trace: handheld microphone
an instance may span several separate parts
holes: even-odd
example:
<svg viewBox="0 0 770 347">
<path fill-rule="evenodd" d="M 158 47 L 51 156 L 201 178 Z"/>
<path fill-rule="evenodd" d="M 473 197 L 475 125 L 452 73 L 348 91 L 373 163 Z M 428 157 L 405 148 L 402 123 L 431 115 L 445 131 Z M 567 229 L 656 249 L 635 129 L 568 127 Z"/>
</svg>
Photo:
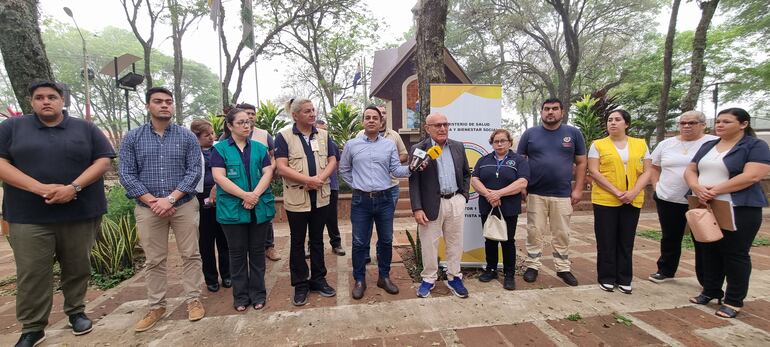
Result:
<svg viewBox="0 0 770 347">
<path fill-rule="evenodd" d="M 434 146 L 428 149 L 427 153 L 429 157 L 433 160 L 435 160 L 442 154 L 442 150 L 440 146 L 434 145 Z"/>
<path fill-rule="evenodd" d="M 427 152 L 419 148 L 416 148 L 413 153 L 410 161 L 409 168 L 410 171 L 415 171 L 419 168 L 421 167 L 424 162 L 428 157 L 428 156 Z"/>
</svg>

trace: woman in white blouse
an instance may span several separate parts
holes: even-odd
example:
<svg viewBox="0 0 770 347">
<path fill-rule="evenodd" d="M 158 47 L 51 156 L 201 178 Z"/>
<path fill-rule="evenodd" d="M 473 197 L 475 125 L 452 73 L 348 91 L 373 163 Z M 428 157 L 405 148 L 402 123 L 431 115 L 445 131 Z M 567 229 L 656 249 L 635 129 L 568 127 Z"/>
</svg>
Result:
<svg viewBox="0 0 770 347">
<path fill-rule="evenodd" d="M 685 170 L 700 147 L 707 141 L 718 138 L 716 136 L 705 134 L 705 115 L 698 111 L 688 111 L 681 115 L 678 122 L 679 135 L 665 140 L 658 144 L 652 154 L 652 172 L 651 181 L 655 191 L 654 199 L 661 227 L 662 237 L 660 244 L 660 256 L 657 262 L 657 271 L 649 276 L 649 280 L 656 283 L 661 283 L 673 278 L 677 270 L 681 254 L 681 244 L 687 222 L 685 216 L 688 206 L 686 196 L 689 189 L 683 177 Z M 700 277 L 700 262 L 696 260 L 696 274 Z"/>
</svg>

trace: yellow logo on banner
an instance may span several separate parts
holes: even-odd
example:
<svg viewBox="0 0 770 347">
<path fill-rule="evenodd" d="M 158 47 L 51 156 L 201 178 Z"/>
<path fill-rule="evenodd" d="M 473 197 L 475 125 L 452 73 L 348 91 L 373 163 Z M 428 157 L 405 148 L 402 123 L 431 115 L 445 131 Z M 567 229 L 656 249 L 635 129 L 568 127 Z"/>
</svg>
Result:
<svg viewBox="0 0 770 347">
<path fill-rule="evenodd" d="M 435 93 L 431 90 L 431 107 L 445 107 L 454 101 L 463 94 L 466 93 L 489 99 L 501 99 L 502 95 L 502 90 L 499 85 L 480 86 L 478 85 L 442 85 L 441 92 L 439 93 Z"/>
</svg>

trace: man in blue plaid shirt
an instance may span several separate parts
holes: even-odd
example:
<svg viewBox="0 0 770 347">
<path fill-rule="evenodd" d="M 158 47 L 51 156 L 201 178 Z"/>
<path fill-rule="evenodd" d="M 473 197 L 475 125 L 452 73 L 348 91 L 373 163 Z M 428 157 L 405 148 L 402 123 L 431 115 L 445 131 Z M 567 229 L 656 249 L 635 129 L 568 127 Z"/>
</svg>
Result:
<svg viewBox="0 0 770 347">
<path fill-rule="evenodd" d="M 165 314 L 167 282 L 166 265 L 168 246 L 169 227 L 174 231 L 177 247 L 183 262 L 182 278 L 187 300 L 188 319 L 196 322 L 206 314 L 199 299 L 202 276 L 202 264 L 198 244 L 199 204 L 195 197 L 197 184 L 201 177 L 201 154 L 197 139 L 191 131 L 172 122 L 174 107 L 172 94 L 167 88 L 155 87 L 146 92 L 146 107 L 151 116 L 150 122 L 130 131 L 123 140 L 119 154 L 119 177 L 129 197 L 136 199 L 137 205 L 135 209 L 136 224 L 140 242 L 146 256 L 146 281 L 150 311 L 134 326 L 137 332 L 146 331 L 153 327 Z"/>
</svg>

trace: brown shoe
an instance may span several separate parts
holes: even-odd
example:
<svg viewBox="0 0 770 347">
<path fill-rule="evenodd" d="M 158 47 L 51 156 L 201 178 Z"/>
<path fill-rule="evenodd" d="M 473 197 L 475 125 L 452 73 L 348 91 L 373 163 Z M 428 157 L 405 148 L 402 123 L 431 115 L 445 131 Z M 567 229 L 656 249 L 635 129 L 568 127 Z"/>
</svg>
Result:
<svg viewBox="0 0 770 347">
<path fill-rule="evenodd" d="M 394 295 L 399 293 L 399 289 L 398 288 L 389 278 L 385 278 L 379 277 L 377 282 L 377 286 L 383 289 L 388 293 Z"/>
<path fill-rule="evenodd" d="M 352 291 L 352 298 L 356 300 L 358 300 L 362 298 L 366 289 L 366 283 L 362 281 L 356 281 L 354 285 L 354 287 Z"/>
<path fill-rule="evenodd" d="M 281 260 L 281 258 L 278 254 L 274 247 L 269 247 L 266 251 L 265 253 L 267 258 L 272 261 L 276 261 Z"/>
<path fill-rule="evenodd" d="M 135 325 L 135 332 L 143 332 L 148 330 L 152 328 L 164 315 L 167 310 L 163 307 L 160 308 L 152 309 L 139 321 Z"/>
<path fill-rule="evenodd" d="M 194 299 L 187 303 L 188 319 L 190 321 L 196 321 L 202 319 L 205 315 L 205 310 L 202 304 L 199 299 Z"/>
</svg>

